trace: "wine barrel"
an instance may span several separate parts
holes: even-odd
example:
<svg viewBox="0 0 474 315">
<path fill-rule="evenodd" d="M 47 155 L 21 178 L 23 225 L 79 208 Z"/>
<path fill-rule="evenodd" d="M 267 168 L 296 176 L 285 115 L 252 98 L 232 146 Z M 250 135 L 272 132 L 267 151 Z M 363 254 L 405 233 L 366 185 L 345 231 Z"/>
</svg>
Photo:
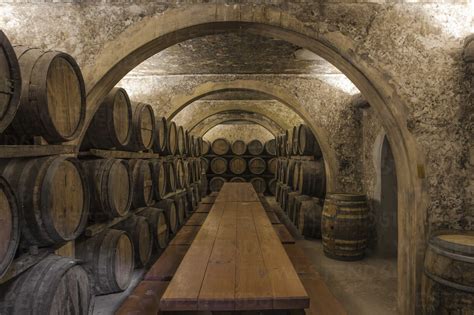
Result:
<svg viewBox="0 0 474 315">
<path fill-rule="evenodd" d="M 299 182 L 297 186 L 300 193 L 306 195 L 315 196 L 319 198 L 324 199 L 326 182 L 325 181 L 325 170 L 323 161 L 320 160 L 316 161 L 301 161 L 299 168 L 299 173 L 298 180 Z"/>
<path fill-rule="evenodd" d="M 174 161 L 165 161 L 164 164 L 165 171 L 166 177 L 166 193 L 171 193 L 176 191 L 176 173 L 175 166 L 173 162 Z"/>
<path fill-rule="evenodd" d="M 168 244 L 169 240 L 169 233 L 168 226 L 166 222 L 166 216 L 165 218 L 164 210 L 156 208 L 150 207 L 145 208 L 137 209 L 138 215 L 145 217 L 149 221 L 150 228 L 152 235 L 154 248 L 158 253 L 164 250 Z"/>
<path fill-rule="evenodd" d="M 315 238 L 321 238 L 321 222 L 322 208 L 320 202 L 318 198 L 311 198 L 307 199 L 304 199 L 295 205 L 295 213 L 296 211 L 295 220 L 296 225 L 300 233 L 306 237 Z"/>
<path fill-rule="evenodd" d="M 230 148 L 230 144 L 229 141 L 223 138 L 219 138 L 213 141 L 211 146 L 213 153 L 217 154 L 218 155 L 224 155 L 228 153 Z"/>
<path fill-rule="evenodd" d="M 162 160 L 158 159 L 154 159 L 153 161 L 152 159 L 153 171 L 153 182 L 155 200 L 159 201 L 159 200 L 163 199 L 167 192 L 167 176 L 166 172 L 165 165 Z"/>
<path fill-rule="evenodd" d="M 268 189 L 271 195 L 276 196 L 276 183 L 277 183 L 276 179 L 271 179 L 270 181 L 269 179 L 268 185 Z"/>
<path fill-rule="evenodd" d="M 167 133 L 166 149 L 164 153 L 164 154 L 171 155 L 176 155 L 178 148 L 178 136 L 176 123 L 172 121 L 167 123 L 167 130 L 166 135 Z"/>
<path fill-rule="evenodd" d="M 92 160 L 84 160 L 82 163 L 86 172 L 91 193 L 91 209 L 95 212 L 90 214 L 93 219 L 103 219 L 104 215 L 106 219 L 124 216 L 128 213 L 131 205 L 133 192 L 132 177 L 128 163 L 124 160 L 116 159 L 96 159 Z"/>
<path fill-rule="evenodd" d="M 249 142 L 247 146 L 248 152 L 252 155 L 260 155 L 263 153 L 264 147 L 264 146 L 260 140 L 254 139 Z"/>
<path fill-rule="evenodd" d="M 279 179 L 282 183 L 286 183 L 286 178 L 287 170 L 289 162 L 288 160 L 284 159 L 281 160 L 280 168 L 279 173 L 280 171 Z"/>
<path fill-rule="evenodd" d="M 222 187 L 227 180 L 225 178 L 216 176 L 216 177 L 211 178 L 209 182 L 209 187 L 211 192 L 219 192 Z"/>
<path fill-rule="evenodd" d="M 340 260 L 357 260 L 363 258 L 367 244 L 368 230 L 368 209 L 365 195 L 338 193 L 327 193 L 323 209 L 322 216 L 321 228 L 324 252 L 327 257 Z"/>
<path fill-rule="evenodd" d="M 255 177 L 251 179 L 250 182 L 254 188 L 257 193 L 258 194 L 262 194 L 266 192 L 266 183 L 264 179 L 259 177 Z"/>
<path fill-rule="evenodd" d="M 181 189 L 185 187 L 185 176 L 184 165 L 182 159 L 176 159 L 172 162 L 174 162 L 174 166 L 176 173 L 175 172 L 176 176 L 175 182 L 176 180 L 176 185 L 177 189 Z"/>
<path fill-rule="evenodd" d="M 133 189 L 132 198 L 132 207 L 136 208 L 148 206 L 152 204 L 154 200 L 154 194 L 155 188 L 153 184 L 154 170 L 153 163 L 148 160 L 133 159 L 129 161 L 130 171 L 132 175 L 132 185 Z"/>
<path fill-rule="evenodd" d="M 92 303 L 93 294 L 89 277 L 87 273 L 74 259 L 53 255 L 49 255 L 38 263 L 17 277 L 3 285 L 0 289 L 0 314 L 20 315 L 29 314 L 33 315 L 48 314 L 87 314 Z"/>
<path fill-rule="evenodd" d="M 139 267 L 143 267 L 147 265 L 150 261 L 153 247 L 153 238 L 152 233 L 149 222 L 145 217 L 141 216 L 132 215 L 132 216 L 116 225 L 114 228 L 126 231 L 130 236 L 133 243 L 135 256 L 135 266 Z"/>
<path fill-rule="evenodd" d="M 199 181 L 198 183 L 194 183 L 193 186 L 193 191 L 195 195 L 195 199 L 199 202 L 201 202 L 203 195 L 202 196 L 199 188 Z"/>
<path fill-rule="evenodd" d="M 285 176 L 284 175 L 285 182 L 289 187 L 293 187 L 294 186 L 293 182 L 294 176 L 293 176 L 296 163 L 297 163 L 297 161 L 292 159 L 289 159 L 288 162 L 288 167 L 287 165 Z"/>
<path fill-rule="evenodd" d="M 167 140 L 167 122 L 165 117 L 159 117 L 155 122 L 155 128 L 156 130 L 155 135 L 155 139 L 153 143 L 153 148 L 155 152 L 163 154 L 166 152 Z"/>
<path fill-rule="evenodd" d="M 242 140 L 236 140 L 232 143 L 231 148 L 231 150 L 233 154 L 238 155 L 242 155 L 246 153 L 247 147 L 246 143 Z"/>
<path fill-rule="evenodd" d="M 197 146 L 196 157 L 198 157 L 202 156 L 203 152 L 203 143 L 204 141 L 202 137 L 198 137 L 197 140 Z"/>
<path fill-rule="evenodd" d="M 0 29 L 0 82 L 4 82 L 4 84 L 0 90 L 0 133 L 2 133 L 11 123 L 18 109 L 20 102 L 21 89 L 22 85 L 20 67 L 14 50 L 5 34 Z"/>
<path fill-rule="evenodd" d="M 100 295 L 120 292 L 126 289 L 131 282 L 134 268 L 134 253 L 135 251 L 133 242 L 127 232 L 115 229 L 108 229 L 90 238 L 85 239 L 76 243 L 76 258 L 84 261 L 83 267 L 88 271 L 92 278 L 93 282 L 93 291 L 95 295 Z"/>
<path fill-rule="evenodd" d="M 294 222 L 294 217 L 295 217 L 294 213 L 294 209 L 295 199 L 296 197 L 300 196 L 299 192 L 293 191 L 288 192 L 288 193 L 285 205 L 285 209 L 284 209 L 291 221 Z"/>
<path fill-rule="evenodd" d="M 189 157 L 191 156 L 190 149 L 190 138 L 189 131 L 185 129 L 184 131 L 185 147 L 185 155 Z"/>
<path fill-rule="evenodd" d="M 202 155 L 206 155 L 209 154 L 211 146 L 211 143 L 209 141 L 205 140 L 204 142 L 203 140 L 203 144 Z"/>
<path fill-rule="evenodd" d="M 267 168 L 269 173 L 275 175 L 277 171 L 277 168 L 278 162 L 277 158 L 273 158 L 267 161 Z"/>
<path fill-rule="evenodd" d="M 221 157 L 217 157 L 212 159 L 210 165 L 211 171 L 215 174 L 224 174 L 227 170 L 228 164 L 226 159 Z"/>
<path fill-rule="evenodd" d="M 187 198 L 190 205 L 190 209 L 188 209 L 188 212 L 192 212 L 196 209 L 198 205 L 198 201 L 196 200 L 195 195 L 193 191 L 194 188 L 195 190 L 195 187 L 191 185 L 187 188 L 186 193 Z"/>
<path fill-rule="evenodd" d="M 194 135 L 190 135 L 189 144 L 189 152 L 190 150 L 189 154 L 191 157 L 195 157 L 195 153 L 196 151 L 195 146 L 196 144 L 195 137 Z"/>
<path fill-rule="evenodd" d="M 291 155 L 298 155 L 299 153 L 298 147 L 299 148 L 298 127 L 294 126 L 292 130 L 292 142 L 291 151 Z"/>
<path fill-rule="evenodd" d="M 191 160 L 181 160 L 181 162 L 183 166 L 183 176 L 184 176 L 183 180 L 184 184 L 183 188 L 185 188 L 189 186 L 191 184 L 192 180 L 192 163 L 189 161 Z"/>
<path fill-rule="evenodd" d="M 68 157 L 53 156 L 40 158 L 3 160 L 0 161 L 0 172 L 10 185 L 18 201 L 19 221 L 23 240 L 28 245 L 47 246 L 63 243 L 77 238 L 83 231 L 86 223 L 89 211 L 90 195 L 86 177 L 82 166 L 76 158 Z M 8 211 L 6 207 L 3 211 Z"/>
<path fill-rule="evenodd" d="M 436 231 L 429 241 L 425 256 L 424 267 L 424 275 L 422 283 L 423 313 L 431 315 L 440 314 L 472 314 L 474 307 L 474 231 L 448 231 Z"/>
<path fill-rule="evenodd" d="M 206 174 L 204 173 L 201 178 L 199 182 L 198 183 L 198 187 L 199 193 L 201 197 L 202 198 L 208 194 L 208 180 Z"/>
<path fill-rule="evenodd" d="M 200 159 L 201 163 L 201 167 L 204 172 L 208 172 L 209 170 L 209 160 L 207 158 L 201 157 Z"/>
<path fill-rule="evenodd" d="M 232 178 L 231 178 L 230 182 L 234 182 L 235 184 L 235 182 L 240 183 L 246 182 L 246 180 L 244 178 L 240 177 L 234 177 Z"/>
<path fill-rule="evenodd" d="M 266 141 L 264 146 L 266 154 L 274 156 L 276 155 L 276 139 L 272 139 L 267 141 Z"/>
<path fill-rule="evenodd" d="M 266 168 L 266 161 L 259 157 L 255 157 L 255 158 L 250 159 L 248 163 L 248 166 L 250 173 L 254 174 L 259 175 L 265 172 Z"/>
<path fill-rule="evenodd" d="M 174 200 L 176 211 L 177 216 L 178 226 L 182 226 L 184 224 L 186 216 L 186 213 L 185 204 L 181 194 L 178 194 L 174 196 Z"/>
<path fill-rule="evenodd" d="M 162 200 L 156 204 L 156 207 L 163 210 L 165 215 L 168 228 L 171 234 L 175 234 L 178 230 L 178 216 L 176 206 L 174 200 L 170 199 L 164 199 Z"/>
<path fill-rule="evenodd" d="M 2 225 L 2 229 L 0 231 L 0 280 L 5 272 L 6 272 L 14 257 L 19 244 L 20 237 L 19 214 L 17 206 L 17 201 L 13 191 L 8 183 L 4 178 L 0 177 L 0 221 Z"/>
<path fill-rule="evenodd" d="M 155 134 L 155 118 L 153 109 L 151 105 L 144 103 L 131 103 L 132 113 L 132 120 L 131 135 L 129 143 L 127 145 L 127 149 L 134 151 L 140 151 L 152 149 L 156 137 Z"/>
<path fill-rule="evenodd" d="M 300 161 L 296 161 L 294 162 L 293 173 L 289 175 L 293 177 L 292 182 L 291 188 L 294 190 L 298 191 L 299 187 L 299 180 L 301 163 L 303 163 Z"/>
<path fill-rule="evenodd" d="M 180 155 L 184 155 L 186 150 L 186 145 L 185 132 L 183 127 L 181 126 L 180 125 L 177 129 L 177 154 Z"/>
<path fill-rule="evenodd" d="M 299 217 L 301 202 L 312 199 L 314 197 L 299 194 L 299 195 L 295 197 L 293 205 L 293 217 L 291 218 L 290 219 L 297 228 L 299 228 Z"/>
<path fill-rule="evenodd" d="M 285 140 L 286 138 L 285 145 L 285 155 L 287 156 L 291 156 L 292 154 L 293 142 L 292 144 L 293 139 L 292 134 L 292 130 L 286 130 L 285 133 Z"/>
<path fill-rule="evenodd" d="M 281 186 L 282 186 L 281 182 L 276 181 L 275 188 L 275 199 L 278 204 L 279 202 L 280 194 L 281 190 Z"/>
<path fill-rule="evenodd" d="M 126 91 L 121 88 L 113 88 L 102 103 L 93 117 L 86 134 L 88 144 L 93 148 L 104 149 L 121 148 L 125 147 L 131 138 L 132 120 L 132 112 L 130 100 Z"/>
<path fill-rule="evenodd" d="M 201 176 L 203 172 L 202 171 L 201 164 L 196 158 L 193 163 L 195 175 L 195 182 L 201 180 Z"/>
<path fill-rule="evenodd" d="M 80 134 L 84 125 L 86 110 L 86 95 L 84 82 L 81 71 L 74 58 L 65 53 L 56 51 L 46 51 L 39 49 L 22 46 L 15 46 L 14 49 L 20 66 L 22 82 L 20 104 L 9 129 L 15 136 L 41 136 L 49 143 L 59 143 L 76 139 Z"/>
<path fill-rule="evenodd" d="M 235 157 L 231 159 L 229 163 L 229 168 L 231 172 L 232 173 L 238 175 L 243 174 L 246 170 L 247 165 L 246 160 L 240 157 Z"/>
<path fill-rule="evenodd" d="M 310 155 L 314 156 L 318 158 L 322 157 L 322 153 L 319 145 L 312 131 L 307 125 L 301 124 L 298 128 L 298 154 L 303 155 Z"/>
</svg>

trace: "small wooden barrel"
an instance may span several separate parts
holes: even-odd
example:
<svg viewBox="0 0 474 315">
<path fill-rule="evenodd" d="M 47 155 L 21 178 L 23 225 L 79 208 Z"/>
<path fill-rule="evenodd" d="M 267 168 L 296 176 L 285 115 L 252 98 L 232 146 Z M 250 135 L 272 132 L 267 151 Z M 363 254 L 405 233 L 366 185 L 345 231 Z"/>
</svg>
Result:
<svg viewBox="0 0 474 315">
<path fill-rule="evenodd" d="M 252 155 L 260 155 L 263 153 L 264 147 L 263 143 L 260 141 L 256 139 L 254 139 L 249 142 L 247 146 L 248 150 L 248 152 Z"/>
<path fill-rule="evenodd" d="M 130 169 L 132 176 L 133 193 L 132 194 L 132 207 L 134 208 L 145 207 L 151 205 L 154 201 L 154 194 L 155 188 L 153 183 L 154 171 L 154 167 L 152 162 L 148 160 L 133 159 L 129 161 Z"/>
<path fill-rule="evenodd" d="M 167 192 L 167 176 L 166 172 L 165 165 L 161 159 L 154 159 L 153 161 L 152 159 L 153 171 L 153 180 L 154 194 L 155 200 L 159 201 L 159 200 L 163 199 Z"/>
<path fill-rule="evenodd" d="M 284 159 L 281 160 L 280 168 L 279 173 L 280 171 L 279 179 L 282 183 L 286 183 L 286 177 L 288 165 L 289 164 L 288 160 Z"/>
<path fill-rule="evenodd" d="M 17 201 L 13 191 L 8 183 L 4 178 L 0 177 L 0 220 L 2 227 L 0 230 L 0 279 L 7 270 L 14 257 L 19 244 L 20 237 L 19 214 L 17 206 Z"/>
<path fill-rule="evenodd" d="M 166 152 L 167 138 L 167 122 L 165 117 L 159 117 L 155 122 L 155 139 L 153 143 L 153 148 L 155 152 L 163 154 Z"/>
<path fill-rule="evenodd" d="M 132 114 L 131 103 L 127 93 L 123 88 L 113 88 L 102 103 L 93 117 L 86 134 L 88 144 L 92 147 L 102 149 L 123 148 L 128 144 L 131 137 L 132 121 Z"/>
<path fill-rule="evenodd" d="M 183 127 L 181 126 L 179 126 L 177 130 L 177 154 L 180 155 L 184 155 L 186 150 L 186 145 L 185 132 Z"/>
<path fill-rule="evenodd" d="M 150 228 L 152 235 L 154 248 L 158 253 L 164 250 L 168 244 L 169 240 L 169 232 L 164 210 L 156 208 L 150 207 L 145 208 L 137 209 L 138 215 L 145 217 L 149 221 Z"/>
<path fill-rule="evenodd" d="M 324 198 L 325 192 L 326 181 L 325 180 L 325 172 L 324 163 L 321 159 L 317 161 L 301 161 L 298 171 L 299 171 L 298 182 L 297 188 L 300 193 L 306 195 L 315 196 L 319 198 Z"/>
<path fill-rule="evenodd" d="M 287 150 L 286 152 L 287 144 L 287 136 L 286 134 L 282 134 L 280 140 L 280 154 L 282 157 L 286 157 L 287 155 Z"/>
<path fill-rule="evenodd" d="M 80 68 L 74 59 L 66 53 L 54 51 L 44 51 L 39 49 L 16 45 L 14 49 L 17 56 L 21 71 L 22 83 L 20 105 L 11 125 L 13 133 L 18 136 L 40 136 L 50 143 L 58 143 L 72 140 L 78 137 L 84 125 L 86 109 L 86 95 L 84 82 Z"/>
<path fill-rule="evenodd" d="M 219 192 L 222 187 L 227 180 L 225 178 L 216 176 L 216 177 L 211 178 L 209 182 L 209 188 L 211 192 Z"/>
<path fill-rule="evenodd" d="M 276 179 L 271 179 L 268 183 L 268 189 L 271 195 L 276 196 Z"/>
<path fill-rule="evenodd" d="M 152 233 L 149 222 L 145 217 L 141 216 L 132 215 L 131 217 L 117 224 L 114 228 L 126 231 L 130 236 L 133 243 L 135 256 L 135 266 L 140 267 L 144 267 L 150 262 L 153 246 L 153 240 Z"/>
<path fill-rule="evenodd" d="M 295 205 L 296 213 L 295 218 L 295 222 L 301 234 L 306 237 L 315 238 L 321 238 L 321 222 L 322 208 L 320 202 L 318 198 L 311 198 L 307 199 L 303 199 Z"/>
<path fill-rule="evenodd" d="M 297 135 L 298 133 L 298 154 L 303 155 L 310 155 L 314 156 L 318 158 L 322 157 L 322 153 L 319 145 L 312 131 L 307 125 L 301 124 L 298 128 Z"/>
<path fill-rule="evenodd" d="M 424 275 L 422 283 L 423 313 L 431 315 L 440 314 L 472 314 L 474 307 L 474 231 L 439 231 L 434 234 L 429 241 L 425 256 L 424 267 Z"/>
<path fill-rule="evenodd" d="M 182 195 L 179 194 L 174 196 L 174 200 L 176 211 L 177 216 L 178 226 L 182 226 L 184 224 L 186 216 L 186 212 L 184 200 L 183 201 Z"/>
<path fill-rule="evenodd" d="M 229 168 L 231 172 L 232 173 L 238 175 L 242 174 L 246 171 L 247 165 L 246 160 L 240 157 L 235 157 L 231 159 L 229 163 Z"/>
<path fill-rule="evenodd" d="M 230 182 L 236 182 L 240 183 L 242 182 L 246 182 L 246 180 L 244 178 L 240 177 L 235 177 L 231 178 Z"/>
<path fill-rule="evenodd" d="M 224 174 L 227 170 L 228 164 L 226 159 L 221 157 L 217 157 L 212 159 L 210 165 L 211 171 L 215 174 Z"/>
<path fill-rule="evenodd" d="M 22 85 L 20 67 L 14 50 L 5 34 L 0 29 L 0 82 L 4 82 L 4 86 L 0 90 L 0 133 L 2 133 L 11 123 L 18 109 L 20 102 L 21 89 Z"/>
<path fill-rule="evenodd" d="M 178 228 L 178 216 L 176 207 L 175 203 L 173 199 L 164 199 L 162 200 L 156 204 L 156 207 L 163 210 L 165 215 L 168 228 L 171 234 L 175 234 L 177 232 Z"/>
<path fill-rule="evenodd" d="M 273 158 L 267 161 L 267 168 L 269 173 L 275 175 L 277 171 L 277 166 L 278 162 L 277 158 Z"/>
<path fill-rule="evenodd" d="M 91 213 L 91 217 L 98 220 L 105 219 L 111 219 L 117 217 L 125 216 L 129 211 L 131 205 L 133 190 L 132 177 L 128 162 L 118 159 L 96 159 L 92 160 L 84 160 L 82 163 L 86 172 L 91 192 L 91 209 L 95 212 Z"/>
<path fill-rule="evenodd" d="M 272 139 L 267 141 L 266 141 L 264 146 L 265 150 L 265 153 L 269 155 L 275 156 L 276 154 L 276 139 Z"/>
<path fill-rule="evenodd" d="M 166 149 L 164 153 L 164 154 L 171 155 L 175 155 L 177 154 L 178 146 L 178 133 L 176 123 L 172 121 L 167 123 L 167 130 L 166 135 L 167 133 Z"/>
<path fill-rule="evenodd" d="M 166 193 L 171 193 L 176 191 L 176 173 L 175 164 L 171 161 L 165 161 L 164 164 L 165 171 L 166 177 Z"/>
<path fill-rule="evenodd" d="M 134 247 L 133 242 L 127 232 L 120 230 L 112 229 L 108 229 L 92 237 L 76 243 L 76 258 L 84 261 L 83 267 L 88 271 L 92 278 L 93 282 L 94 294 L 99 295 L 121 292 L 127 288 L 131 282 L 134 268 Z"/>
<path fill-rule="evenodd" d="M 210 153 L 211 143 L 209 141 L 205 140 L 204 142 L 203 140 L 203 144 L 202 155 L 206 155 Z"/>
<path fill-rule="evenodd" d="M 217 154 L 218 155 L 224 155 L 228 153 L 230 148 L 230 144 L 228 140 L 221 138 L 219 138 L 213 141 L 211 146 L 213 153 Z"/>
<path fill-rule="evenodd" d="M 194 160 L 193 164 L 195 173 L 195 182 L 196 182 L 201 180 L 201 176 L 203 173 L 203 169 L 202 171 L 201 164 L 198 160 Z"/>
<path fill-rule="evenodd" d="M 259 175 L 264 173 L 266 169 L 266 161 L 259 157 L 255 157 L 255 158 L 250 159 L 248 163 L 248 166 L 250 173 L 254 174 Z"/>
<path fill-rule="evenodd" d="M 242 155 L 246 153 L 247 147 L 246 143 L 242 140 L 236 140 L 232 143 L 231 148 L 231 150 L 233 154 L 238 155 Z"/>
<path fill-rule="evenodd" d="M 340 260 L 357 260 L 363 258 L 367 244 L 368 230 L 368 209 L 365 195 L 338 193 L 327 193 L 325 201 L 322 216 L 321 228 L 324 253 L 328 257 Z"/>
<path fill-rule="evenodd" d="M 1 314 L 21 315 L 28 314 L 87 314 L 90 307 L 93 296 L 90 279 L 86 272 L 74 259 L 53 255 L 49 255 L 38 263 L 17 277 L 3 285 L 0 289 L 0 299 L 2 302 L 0 309 Z"/>
<path fill-rule="evenodd" d="M 259 177 L 255 177 L 251 179 L 250 182 L 253 186 L 257 194 L 262 194 L 266 192 L 266 183 L 264 179 Z"/>
<path fill-rule="evenodd" d="M 152 149 L 156 137 L 155 134 L 155 118 L 153 109 L 151 105 L 144 103 L 132 103 L 131 107 L 132 109 L 132 124 L 131 135 L 130 140 L 126 148 L 133 151 L 140 151 Z"/>
<path fill-rule="evenodd" d="M 72 240 L 78 237 L 84 229 L 89 212 L 90 196 L 87 180 L 82 166 L 76 158 L 68 157 L 53 156 L 40 158 L 4 160 L 0 161 L 0 172 L 10 185 L 18 201 L 19 222 L 22 233 L 22 239 L 27 245 L 48 246 L 59 244 Z M 8 235 L 6 222 L 2 226 L 7 236 Z M 1 212 L 9 210 L 5 203 L 6 208 Z"/>
<path fill-rule="evenodd" d="M 182 166 L 183 164 L 184 180 L 184 184 L 183 188 L 185 188 L 189 186 L 191 184 L 192 180 L 192 163 L 189 161 L 191 160 L 181 160 Z"/>
<path fill-rule="evenodd" d="M 196 152 L 195 145 L 195 137 L 194 135 L 190 135 L 189 138 L 189 145 L 188 143 L 189 149 L 189 154 L 191 157 L 195 157 L 195 150 Z"/>
</svg>

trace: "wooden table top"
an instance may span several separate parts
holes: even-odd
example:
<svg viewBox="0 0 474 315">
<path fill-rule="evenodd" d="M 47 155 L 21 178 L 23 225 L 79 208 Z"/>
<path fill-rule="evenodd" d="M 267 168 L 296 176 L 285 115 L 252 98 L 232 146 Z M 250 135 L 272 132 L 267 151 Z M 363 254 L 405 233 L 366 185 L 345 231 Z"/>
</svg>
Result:
<svg viewBox="0 0 474 315">
<path fill-rule="evenodd" d="M 164 311 L 187 311 L 191 310 L 214 311 L 243 310 L 293 309 L 303 309 L 309 307 L 309 298 L 294 268 L 270 222 L 260 202 L 244 201 L 216 201 L 164 294 L 161 299 L 160 308 Z M 218 196 L 225 194 L 249 196 L 249 186 L 245 183 L 226 183 Z M 225 196 L 221 199 L 234 199 Z"/>
<path fill-rule="evenodd" d="M 224 183 L 224 184 L 219 193 L 215 201 L 216 202 L 259 202 L 259 198 L 251 183 Z"/>
</svg>

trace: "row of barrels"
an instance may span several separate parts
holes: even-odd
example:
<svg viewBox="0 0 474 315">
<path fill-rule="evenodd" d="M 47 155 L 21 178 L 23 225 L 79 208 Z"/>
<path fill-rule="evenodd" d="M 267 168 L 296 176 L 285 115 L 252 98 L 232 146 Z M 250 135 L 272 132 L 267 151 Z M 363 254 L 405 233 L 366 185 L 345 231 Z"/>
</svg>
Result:
<svg viewBox="0 0 474 315">
<path fill-rule="evenodd" d="M 285 131 L 285 133 L 277 136 L 276 139 L 276 155 L 280 157 L 284 157 L 295 156 L 299 155 L 302 156 L 312 156 L 318 158 L 322 158 L 322 152 L 316 137 L 315 136 L 310 127 L 304 124 L 300 124 L 299 126 L 295 126 L 291 129 Z"/>
<path fill-rule="evenodd" d="M 230 155 L 242 155 L 247 154 L 256 156 L 261 155 L 276 155 L 276 139 L 271 139 L 264 143 L 257 139 L 252 140 L 247 143 L 242 140 L 236 140 L 230 143 L 230 141 L 224 138 L 219 138 L 214 140 L 211 145 L 208 141 L 204 146 L 203 154 Z"/>
<path fill-rule="evenodd" d="M 272 178 L 270 179 L 265 179 L 261 177 L 252 177 L 248 179 L 248 180 L 242 177 L 233 177 L 229 179 L 219 176 L 213 176 L 209 181 L 209 188 L 211 192 L 218 192 L 226 182 L 250 182 L 258 194 L 271 193 L 269 194 L 275 195 L 276 191 L 276 180 Z"/>
<path fill-rule="evenodd" d="M 323 160 L 301 160 L 282 158 L 278 158 L 276 161 L 276 168 L 275 177 L 277 181 L 285 185 L 290 189 L 302 195 L 308 195 L 316 198 L 324 199 L 326 182 L 324 164 Z"/>
<path fill-rule="evenodd" d="M 221 174 L 230 173 L 236 175 L 241 175 L 247 173 L 256 175 L 260 175 L 266 172 L 270 174 L 275 175 L 277 170 L 277 158 L 265 159 L 261 157 L 245 158 L 238 156 L 235 157 L 226 158 L 222 157 L 214 157 L 203 158 L 203 165 L 204 169 L 209 170 L 214 174 L 223 175 Z"/>
</svg>

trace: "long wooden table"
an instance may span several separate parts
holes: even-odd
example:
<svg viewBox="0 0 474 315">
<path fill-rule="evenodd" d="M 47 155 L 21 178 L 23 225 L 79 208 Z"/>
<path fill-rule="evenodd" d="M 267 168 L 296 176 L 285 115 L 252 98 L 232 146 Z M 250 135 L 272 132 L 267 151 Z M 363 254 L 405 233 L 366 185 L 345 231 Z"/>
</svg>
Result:
<svg viewBox="0 0 474 315">
<path fill-rule="evenodd" d="M 241 310 L 298 309 L 309 308 L 309 298 L 294 268 L 270 222 L 251 184 L 245 183 L 225 183 L 208 216 L 171 281 L 160 302 L 160 308 L 164 311 L 218 311 Z"/>
</svg>

